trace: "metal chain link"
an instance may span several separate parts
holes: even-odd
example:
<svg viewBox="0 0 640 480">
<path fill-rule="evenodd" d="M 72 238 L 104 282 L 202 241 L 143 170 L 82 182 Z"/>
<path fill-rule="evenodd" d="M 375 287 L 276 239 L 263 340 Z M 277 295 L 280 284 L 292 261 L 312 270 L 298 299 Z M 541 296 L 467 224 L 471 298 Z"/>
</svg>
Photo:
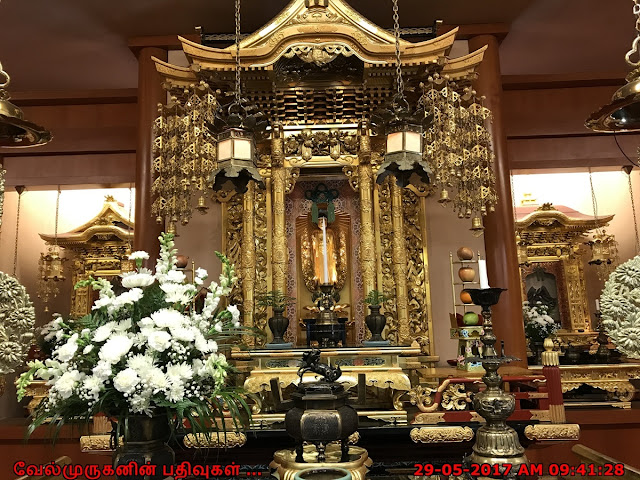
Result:
<svg viewBox="0 0 640 480">
<path fill-rule="evenodd" d="M 131 224 L 132 212 L 133 190 L 133 185 L 134 184 L 130 183 L 129 190 L 129 206 L 128 219 L 129 223 L 128 228 L 128 246 L 130 251 L 132 251 L 131 236 Z"/>
<path fill-rule="evenodd" d="M 589 174 L 589 178 L 591 193 L 594 218 L 597 220 L 598 219 L 597 208 L 597 203 L 593 182 L 591 166 L 588 170 Z"/>
<path fill-rule="evenodd" d="M 640 254 L 640 237 L 638 229 L 638 224 L 636 211 L 634 198 L 633 191 L 631 176 L 631 170 L 627 175 L 630 196 L 634 223 L 635 242 L 636 250 L 636 254 Z"/>
<path fill-rule="evenodd" d="M 61 192 L 60 185 L 58 185 L 57 192 L 56 204 L 55 217 L 54 238 L 54 245 L 57 246 L 58 242 L 58 232 L 59 212 L 59 208 Z"/>
<path fill-rule="evenodd" d="M 14 253 L 13 272 L 13 277 L 16 277 L 17 268 L 18 254 L 18 244 L 19 224 L 20 220 L 21 198 L 23 192 L 18 192 L 17 213 L 16 221 L 15 238 Z"/>
<path fill-rule="evenodd" d="M 633 61 L 631 57 L 640 55 L 639 49 L 640 45 L 640 0 L 634 0 L 633 13 L 637 17 L 635 26 L 636 32 L 636 37 L 633 42 L 630 50 L 626 53 L 625 58 L 627 64 L 631 66 L 636 68 L 640 66 L 640 59 Z"/>
<path fill-rule="evenodd" d="M 397 94 L 398 98 L 402 98 L 404 95 L 404 84 L 403 80 L 401 64 L 400 47 L 400 38 L 399 15 L 398 0 L 393 0 L 393 14 L 394 28 L 395 44 L 396 66 L 396 82 Z"/>
<path fill-rule="evenodd" d="M 10 83 L 10 77 L 8 73 L 3 69 L 2 63 L 0 63 L 0 88 L 7 88 Z"/>
<path fill-rule="evenodd" d="M 241 82 L 240 67 L 241 69 L 240 54 L 240 0 L 235 0 L 235 30 L 236 52 L 236 61 L 235 84 L 235 99 L 238 104 L 240 104 L 241 90 Z"/>
</svg>

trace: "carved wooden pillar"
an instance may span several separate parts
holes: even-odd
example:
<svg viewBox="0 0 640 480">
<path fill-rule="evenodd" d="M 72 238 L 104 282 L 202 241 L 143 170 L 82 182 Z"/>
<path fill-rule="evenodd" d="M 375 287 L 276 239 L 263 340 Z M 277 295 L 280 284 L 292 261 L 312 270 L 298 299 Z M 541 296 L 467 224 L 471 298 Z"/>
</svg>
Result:
<svg viewBox="0 0 640 480">
<path fill-rule="evenodd" d="M 408 308 L 407 273 L 406 247 L 405 243 L 402 196 L 402 188 L 396 185 L 395 178 L 391 178 L 391 185 L 392 209 L 392 222 L 393 236 L 392 243 L 393 271 L 396 289 L 396 310 L 398 330 L 397 337 L 399 345 L 406 345 L 411 343 L 411 336 L 409 327 Z"/>
<path fill-rule="evenodd" d="M 134 250 L 143 250 L 149 253 L 150 257 L 148 265 L 153 266 L 159 253 L 159 243 L 157 239 L 164 228 L 163 224 L 158 224 L 152 214 L 151 209 L 153 201 L 151 193 L 151 188 L 153 180 L 152 168 L 153 156 L 152 148 L 153 144 L 153 124 L 158 115 L 157 103 L 166 103 L 166 93 L 162 87 L 162 79 L 156 70 L 152 57 L 156 57 L 162 60 L 167 61 L 167 50 L 155 47 L 144 47 L 139 51 L 138 58 L 139 66 L 138 89 L 138 138 L 136 160 L 136 181 Z"/>
<path fill-rule="evenodd" d="M 359 146 L 358 157 L 359 161 L 358 174 L 358 181 L 360 200 L 361 221 L 360 238 L 360 264 L 362 269 L 363 291 L 365 296 L 372 290 L 376 289 L 376 255 L 374 229 L 373 206 L 373 174 L 370 162 L 371 150 L 368 127 L 365 123 L 360 125 Z"/>
<path fill-rule="evenodd" d="M 499 287 L 508 289 L 501 297 L 500 302 L 492 308 L 495 333 L 499 340 L 504 340 L 506 353 L 520 358 L 522 362 L 515 362 L 514 365 L 526 366 L 526 347 L 523 322 L 520 279 L 516 245 L 513 207 L 510 180 L 510 172 L 505 134 L 502 117 L 502 88 L 499 58 L 499 43 L 497 37 L 490 35 L 480 35 L 469 39 L 469 49 L 473 51 L 487 45 L 483 61 L 478 69 L 479 76 L 475 83 L 475 87 L 479 94 L 486 96 L 485 105 L 493 112 L 493 121 L 490 127 L 492 132 L 493 146 L 496 158 L 495 167 L 498 201 L 495 212 L 488 214 L 485 220 L 485 245 L 489 282 L 492 287 Z"/>
<path fill-rule="evenodd" d="M 242 278 L 243 300 L 243 325 L 247 327 L 254 327 L 254 290 L 256 278 L 256 264 L 254 230 L 254 214 L 255 186 L 254 182 L 249 182 L 247 190 L 244 195 L 243 208 L 243 229 L 242 252 Z M 244 340 L 252 345 L 255 339 L 254 337 L 249 336 Z"/>
<path fill-rule="evenodd" d="M 278 125 L 274 125 L 272 134 L 271 149 L 272 168 L 271 179 L 272 186 L 273 222 L 272 255 L 272 264 L 273 290 L 287 294 L 286 280 L 288 253 L 285 226 L 285 201 L 286 179 L 286 170 L 284 166 L 284 140 L 282 128 Z"/>
</svg>

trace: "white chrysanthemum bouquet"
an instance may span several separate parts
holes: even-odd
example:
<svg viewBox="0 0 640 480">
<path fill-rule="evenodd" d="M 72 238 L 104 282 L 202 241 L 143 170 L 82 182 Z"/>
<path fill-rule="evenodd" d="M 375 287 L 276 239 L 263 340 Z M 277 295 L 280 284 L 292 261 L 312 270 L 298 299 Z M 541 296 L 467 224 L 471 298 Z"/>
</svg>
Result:
<svg viewBox="0 0 640 480">
<path fill-rule="evenodd" d="M 527 337 L 533 342 L 542 342 L 548 337 L 554 334 L 558 327 L 554 319 L 548 315 L 549 306 L 538 301 L 536 305 L 532 305 L 528 302 L 523 302 L 523 314 L 525 322 L 525 332 Z"/>
<path fill-rule="evenodd" d="M 30 369 L 20 377 L 18 384 L 18 399 L 23 398 L 26 386 L 35 378 L 46 380 L 50 386 L 49 395 L 35 412 L 30 432 L 47 420 L 59 427 L 72 420 L 87 419 L 98 412 L 120 419 L 133 415 L 165 415 L 175 425 L 182 425 L 185 418 L 196 432 L 207 432 L 213 418 L 222 416 L 223 407 L 237 420 L 248 409 L 240 390 L 226 386 L 226 378 L 231 369 L 224 355 L 218 352 L 218 341 L 248 333 L 240 324 L 240 312 L 234 305 L 222 307 L 224 297 L 229 294 L 236 279 L 233 266 L 224 255 L 217 254 L 222 262 L 222 271 L 219 284 L 212 282 L 207 290 L 202 287 L 208 273 L 202 269 L 196 270 L 193 282 L 187 282 L 185 274 L 176 268 L 176 254 L 172 234 L 163 234 L 159 239 L 161 247 L 155 273 L 142 267 L 143 260 L 150 258 L 146 252 L 134 252 L 129 258 L 136 261 L 137 270 L 122 275 L 122 284 L 127 290 L 119 295 L 115 294 L 110 283 L 103 279 L 82 281 L 78 286 L 91 286 L 100 292 L 91 314 L 75 322 L 75 328 L 59 316 L 44 329 L 45 340 L 54 342 L 53 354 L 44 362 L 36 361 L 29 364 Z M 204 298 L 197 294 L 202 289 Z"/>
</svg>

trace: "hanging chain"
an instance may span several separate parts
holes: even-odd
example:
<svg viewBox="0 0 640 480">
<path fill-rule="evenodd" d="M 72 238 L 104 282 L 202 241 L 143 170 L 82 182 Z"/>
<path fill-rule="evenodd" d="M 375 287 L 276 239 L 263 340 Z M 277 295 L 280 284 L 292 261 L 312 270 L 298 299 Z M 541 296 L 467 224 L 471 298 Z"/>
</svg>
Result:
<svg viewBox="0 0 640 480">
<path fill-rule="evenodd" d="M 132 213 L 133 189 L 133 185 L 134 184 L 130 183 L 129 192 L 129 202 L 128 223 L 129 221 L 128 228 L 128 245 L 130 253 L 132 251 L 131 236 L 131 223 Z"/>
<path fill-rule="evenodd" d="M 240 68 L 241 68 L 240 57 L 240 0 L 235 0 L 235 30 L 236 52 L 236 61 L 235 84 L 235 99 L 239 106 L 240 103 L 241 89 L 241 81 Z"/>
<path fill-rule="evenodd" d="M 400 36 L 399 17 L 398 0 L 393 0 L 393 16 L 394 26 L 395 44 L 396 66 L 396 81 L 397 95 L 398 99 L 403 98 L 404 96 L 404 85 L 402 73 L 400 51 Z"/>
<path fill-rule="evenodd" d="M 2 65 L 0 62 L 0 89 L 5 89 L 3 88 L 9 87 L 8 86 L 10 82 L 10 78 L 9 74 L 5 71 L 4 70 Z"/>
<path fill-rule="evenodd" d="M 630 196 L 634 223 L 635 242 L 636 250 L 636 255 L 640 254 L 640 238 L 638 228 L 638 224 L 635 205 L 631 176 L 631 171 L 629 171 L 627 175 Z"/>
<path fill-rule="evenodd" d="M 14 252 L 13 273 L 12 277 L 16 277 L 17 268 L 18 254 L 18 243 L 19 225 L 20 219 L 21 201 L 21 197 L 23 192 L 18 192 L 17 213 L 16 222 L 15 239 Z"/>
<path fill-rule="evenodd" d="M 634 61 L 632 57 L 636 56 L 636 58 L 640 55 L 640 53 L 638 50 L 640 39 L 640 0 L 634 0 L 633 13 L 637 17 L 635 26 L 636 30 L 636 37 L 633 42 L 632 47 L 625 55 L 625 59 L 628 65 L 632 67 L 636 68 L 640 66 L 640 59 L 637 59 Z"/>
<path fill-rule="evenodd" d="M 510 174 L 510 182 L 512 201 L 514 224 L 517 222 L 516 203 L 515 195 L 514 178 L 513 174 Z"/>
<path fill-rule="evenodd" d="M 56 203 L 55 217 L 54 244 L 56 247 L 58 244 L 58 230 L 59 212 L 59 208 L 61 192 L 60 185 L 58 185 Z"/>
<path fill-rule="evenodd" d="M 593 211 L 594 217 L 597 221 L 598 217 L 597 210 L 597 203 L 593 182 L 591 166 L 588 170 L 589 174 L 589 179 L 591 192 L 592 200 Z"/>
</svg>

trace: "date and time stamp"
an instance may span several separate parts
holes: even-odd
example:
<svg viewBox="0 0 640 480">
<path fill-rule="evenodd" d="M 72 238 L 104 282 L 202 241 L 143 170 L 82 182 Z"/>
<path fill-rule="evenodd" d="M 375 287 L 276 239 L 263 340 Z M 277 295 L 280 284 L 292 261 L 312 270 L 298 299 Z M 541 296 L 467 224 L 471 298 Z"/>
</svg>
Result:
<svg viewBox="0 0 640 480">
<path fill-rule="evenodd" d="M 413 477 L 426 477 L 438 475 L 445 477 L 538 477 L 543 476 L 584 478 L 592 476 L 605 477 L 621 477 L 625 475 L 625 465 L 620 463 L 590 464 L 579 464 L 553 463 L 546 465 L 535 463 L 518 465 L 506 464 L 476 464 L 448 463 L 439 465 L 428 463 L 415 463 L 413 473 Z M 27 464 L 21 460 L 14 464 L 13 473 L 17 475 L 52 475 L 69 480 L 85 478 L 89 480 L 98 480 L 102 478 L 110 478 L 114 475 L 153 476 L 158 473 L 157 466 L 148 464 L 140 465 L 133 462 L 115 467 L 95 464 L 85 465 L 74 464 L 60 465 L 53 463 L 39 465 Z M 162 467 L 162 474 L 178 480 L 190 478 L 206 479 L 223 477 L 232 478 L 243 478 L 270 477 L 262 472 L 249 470 L 234 463 L 230 465 L 195 465 L 187 462 L 176 465 L 166 465 Z"/>
<path fill-rule="evenodd" d="M 573 465 L 565 463 L 553 463 L 546 465 L 539 463 L 534 463 L 518 465 L 506 464 L 465 464 L 459 463 L 436 465 L 427 463 L 423 464 L 416 463 L 413 475 L 422 477 L 434 475 L 451 476 L 457 477 L 467 475 L 474 477 L 495 477 L 502 476 L 529 477 L 544 476 L 584 478 L 589 476 L 612 477 L 622 477 L 625 473 L 625 464 L 617 463 L 593 464 L 581 464 Z"/>
</svg>

